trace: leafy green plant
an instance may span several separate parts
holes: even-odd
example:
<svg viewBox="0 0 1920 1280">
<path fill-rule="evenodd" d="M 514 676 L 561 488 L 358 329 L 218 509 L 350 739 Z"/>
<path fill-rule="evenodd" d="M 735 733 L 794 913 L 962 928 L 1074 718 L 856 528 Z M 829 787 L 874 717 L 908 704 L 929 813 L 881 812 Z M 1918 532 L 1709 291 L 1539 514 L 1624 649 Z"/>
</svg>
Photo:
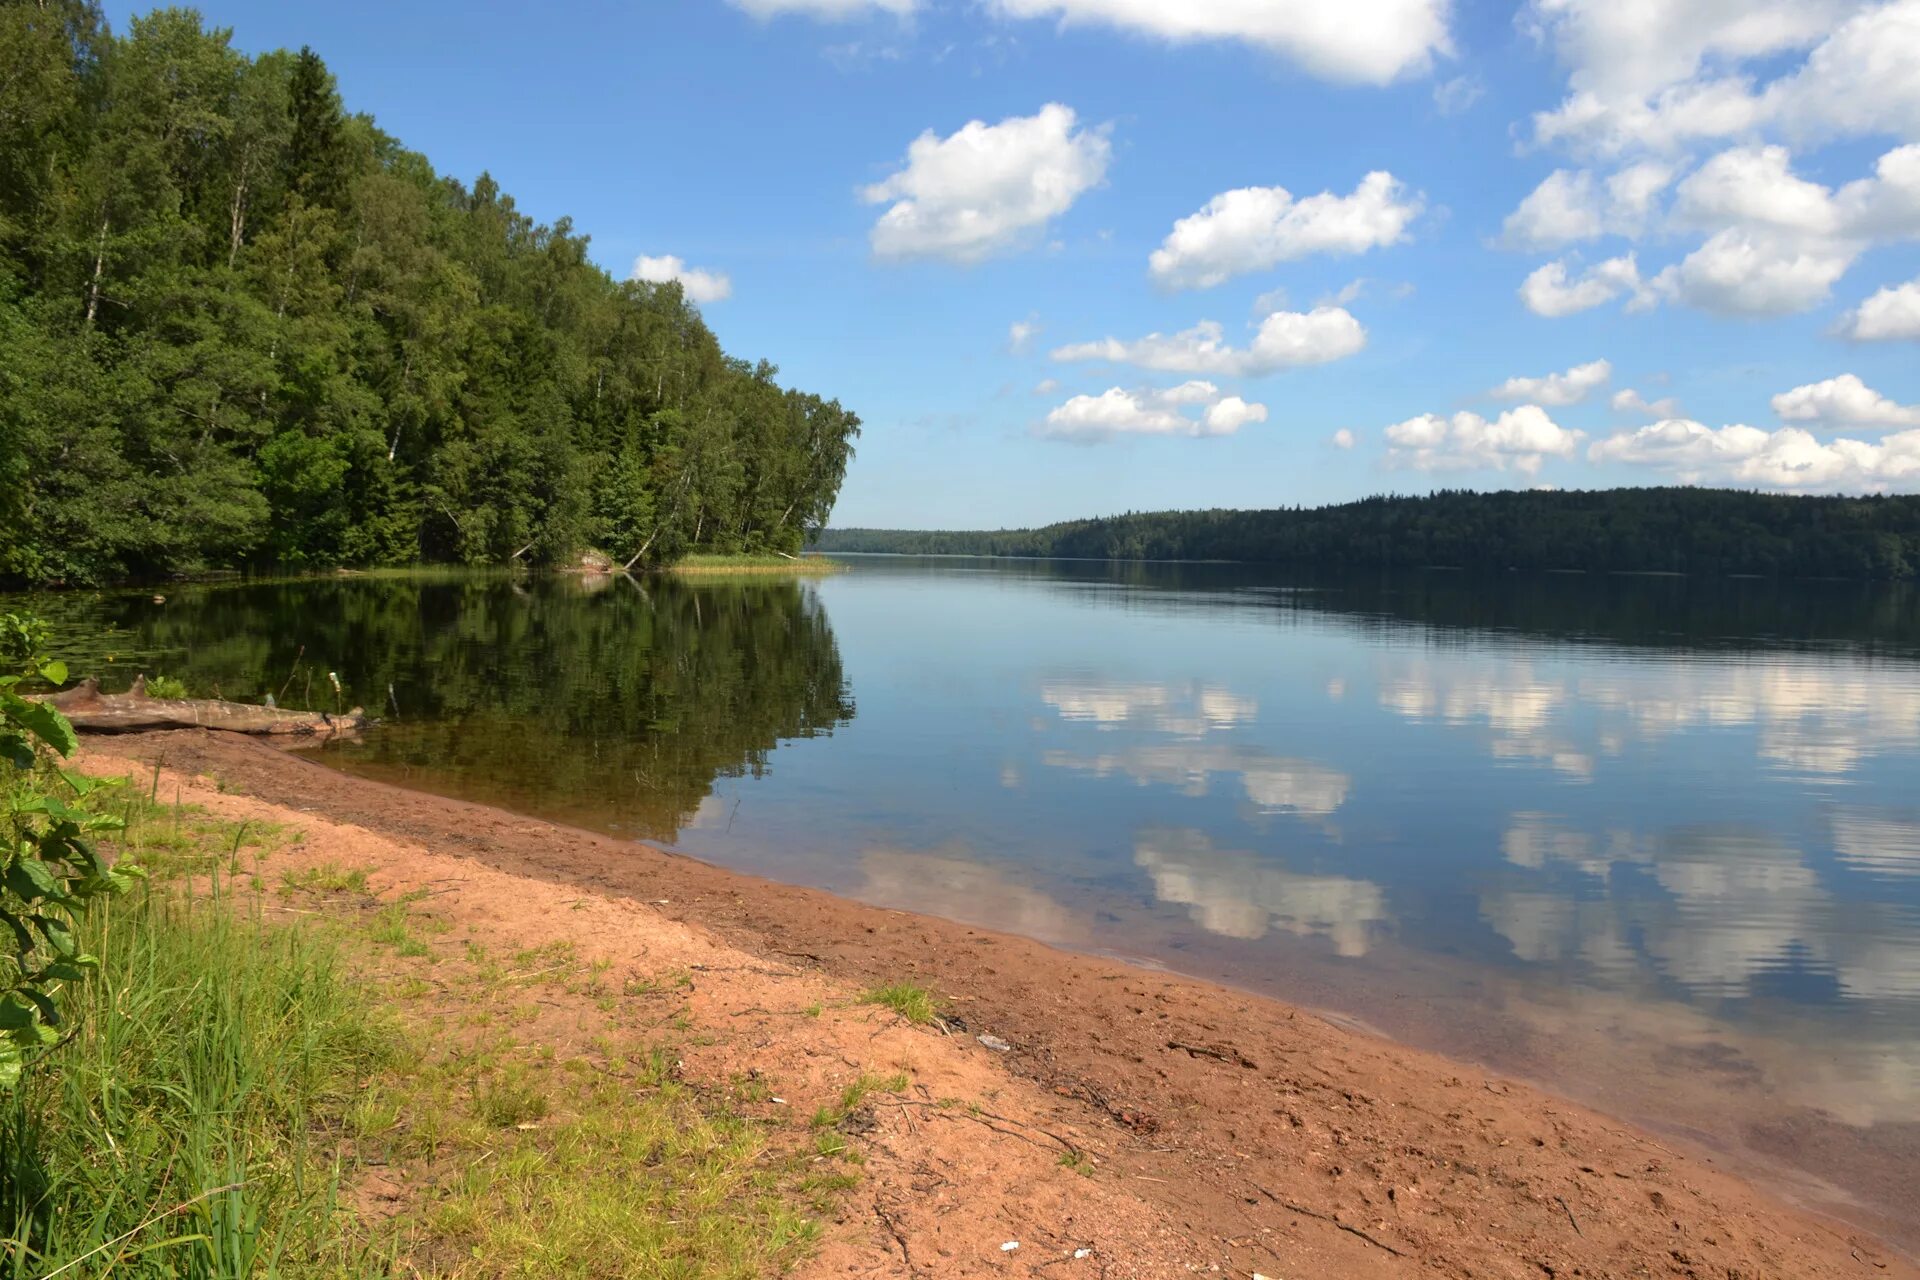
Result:
<svg viewBox="0 0 1920 1280">
<path fill-rule="evenodd" d="M 86 980 L 99 967 L 97 958 L 81 949 L 75 933 L 80 918 L 94 900 L 126 887 L 131 871 L 107 866 L 92 842 L 97 835 L 120 828 L 119 819 L 90 810 L 85 803 L 104 784 L 54 767 L 53 758 L 69 756 L 78 744 L 71 724 L 53 706 L 23 697 L 17 687 L 34 676 L 56 685 L 67 680 L 66 666 L 43 655 L 48 629 L 36 617 L 0 614 L 0 790 L 4 790 L 4 864 L 0 866 L 0 1002 L 0 1091 L 15 1088 L 30 1055 L 61 1040 L 68 985 Z"/>
<path fill-rule="evenodd" d="M 148 679 L 145 687 L 149 696 L 158 699 L 184 699 L 189 696 L 187 687 L 182 679 L 166 676 L 156 676 Z"/>
</svg>

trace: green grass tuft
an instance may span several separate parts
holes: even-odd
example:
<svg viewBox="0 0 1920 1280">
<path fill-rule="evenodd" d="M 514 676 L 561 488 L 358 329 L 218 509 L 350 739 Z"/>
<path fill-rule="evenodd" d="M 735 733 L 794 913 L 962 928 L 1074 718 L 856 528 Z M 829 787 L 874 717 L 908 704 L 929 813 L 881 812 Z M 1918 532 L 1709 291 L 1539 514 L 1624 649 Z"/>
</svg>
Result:
<svg viewBox="0 0 1920 1280">
<path fill-rule="evenodd" d="M 937 1006 L 930 990 L 911 983 L 899 983 L 866 991 L 860 998 L 861 1003 L 885 1006 L 915 1025 L 926 1025 L 937 1019 Z"/>
</svg>

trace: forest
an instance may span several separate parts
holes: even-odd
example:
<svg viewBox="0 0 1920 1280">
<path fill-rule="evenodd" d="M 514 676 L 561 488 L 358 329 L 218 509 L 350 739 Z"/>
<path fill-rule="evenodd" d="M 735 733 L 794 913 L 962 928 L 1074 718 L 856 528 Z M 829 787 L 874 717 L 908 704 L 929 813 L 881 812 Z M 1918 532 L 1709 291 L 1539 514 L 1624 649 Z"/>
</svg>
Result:
<svg viewBox="0 0 1920 1280">
<path fill-rule="evenodd" d="M 1681 487 L 1584 491 L 1443 491 L 1425 496 L 1383 496 L 1321 508 L 1135 513 L 1020 530 L 953 532 L 826 529 L 814 541 L 820 551 L 1143 560 L 1209 560 L 1313 564 L 1332 567 L 1446 566 L 1465 569 L 1622 571 L 1908 580 L 1920 573 L 1920 496 L 1795 496 Z"/>
<path fill-rule="evenodd" d="M 558 564 L 593 546 L 620 562 L 667 563 L 689 552 L 794 552 L 827 518 L 850 459 L 860 420 L 836 401 L 779 385 L 775 366 L 729 356 L 678 285 L 617 280 L 588 257 L 588 240 L 565 219 L 538 225 L 485 173 L 466 186 L 343 106 L 331 73 L 311 49 L 247 57 L 190 9 L 161 9 L 112 34 L 93 0 L 0 0 L 0 582 L 89 584 L 222 569 L 313 569 L 429 562 Z"/>
</svg>

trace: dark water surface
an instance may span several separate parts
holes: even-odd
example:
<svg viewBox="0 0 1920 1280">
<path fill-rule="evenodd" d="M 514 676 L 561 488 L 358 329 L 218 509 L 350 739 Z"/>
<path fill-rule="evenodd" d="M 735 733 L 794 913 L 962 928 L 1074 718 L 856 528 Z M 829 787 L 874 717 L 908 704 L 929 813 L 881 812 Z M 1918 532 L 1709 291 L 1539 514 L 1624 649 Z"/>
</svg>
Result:
<svg viewBox="0 0 1920 1280">
<path fill-rule="evenodd" d="M 1410 1041 L 1483 1061 L 1716 1147 L 1913 1242 L 1920 1223 L 1920 593 L 1865 585 L 1589 576 L 1475 578 L 1444 572 L 1328 578 L 1224 566 L 1124 566 L 861 558 L 827 581 L 582 581 L 473 576 L 348 578 L 54 600 L 66 647 L 115 685 L 141 669 L 183 677 L 196 692 L 331 705 L 327 671 L 388 723 L 319 757 L 336 768 L 668 845 L 718 863 L 1217 978 L 1346 1013 Z"/>
</svg>

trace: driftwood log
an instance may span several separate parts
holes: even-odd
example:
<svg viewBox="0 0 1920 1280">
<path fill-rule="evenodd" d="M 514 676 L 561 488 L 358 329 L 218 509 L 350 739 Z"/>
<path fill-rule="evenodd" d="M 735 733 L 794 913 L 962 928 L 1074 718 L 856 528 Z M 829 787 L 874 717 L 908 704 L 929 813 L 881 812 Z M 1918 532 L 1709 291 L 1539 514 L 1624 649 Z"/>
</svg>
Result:
<svg viewBox="0 0 1920 1280">
<path fill-rule="evenodd" d="M 167 699 L 151 697 L 141 675 L 126 694 L 102 695 L 97 678 L 89 677 L 70 690 L 38 698 L 59 710 L 79 732 L 115 733 L 184 728 L 208 728 L 254 735 L 335 736 L 356 732 L 372 722 L 361 707 L 341 715 L 289 711 L 267 706 L 208 699 Z"/>
</svg>

